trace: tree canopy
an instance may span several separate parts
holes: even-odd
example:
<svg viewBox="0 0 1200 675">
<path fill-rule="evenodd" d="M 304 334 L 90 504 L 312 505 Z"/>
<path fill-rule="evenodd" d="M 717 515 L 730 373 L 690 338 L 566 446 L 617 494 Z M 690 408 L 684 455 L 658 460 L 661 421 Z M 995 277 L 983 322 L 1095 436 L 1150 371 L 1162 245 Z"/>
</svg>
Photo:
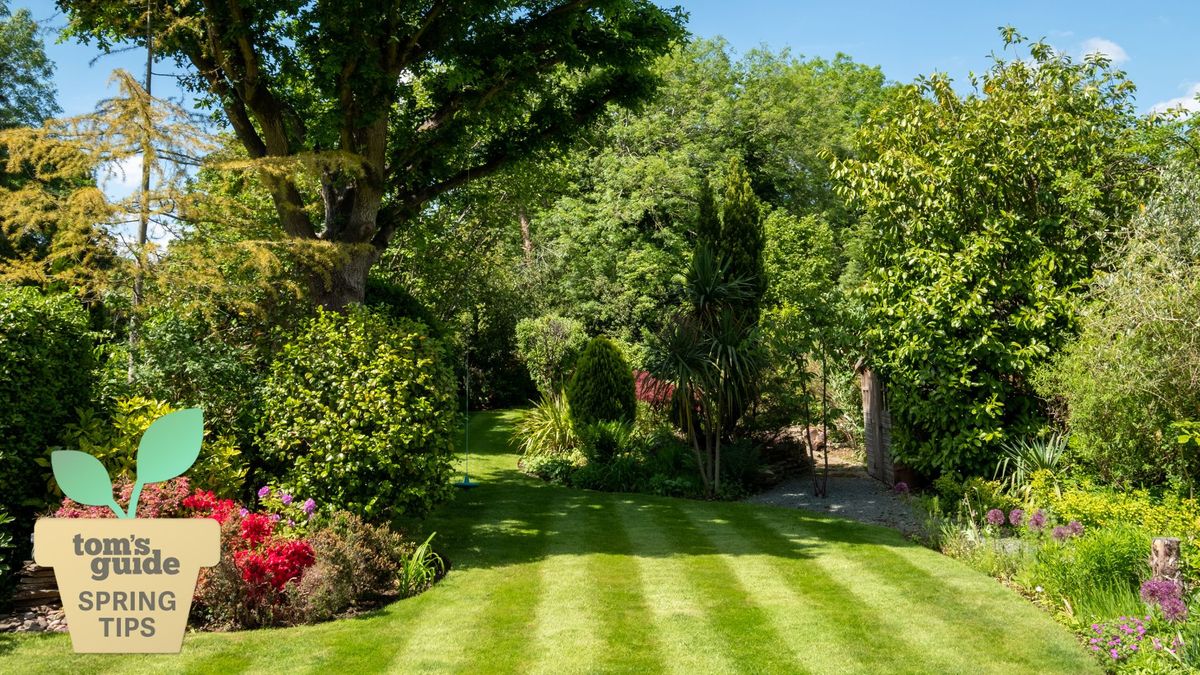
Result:
<svg viewBox="0 0 1200 675">
<path fill-rule="evenodd" d="M 191 67 L 188 83 L 220 111 L 262 173 L 280 222 L 288 237 L 332 241 L 343 249 L 345 260 L 314 292 L 323 304 L 334 307 L 362 300 L 367 272 L 393 238 L 428 203 L 471 179 L 489 174 L 545 146 L 563 142 L 603 114 L 609 104 L 634 105 L 646 99 L 656 84 L 650 65 L 683 35 L 681 11 L 662 9 L 647 0 L 501 2 L 496 0 L 450 3 L 438 0 L 396 0 L 378 3 L 330 3 L 289 0 L 210 2 L 167 0 L 153 4 L 154 49 Z M 123 43 L 144 44 L 147 31 L 147 6 L 122 0 L 57 0 L 69 17 L 69 33 L 107 49 Z M 315 194 L 303 190 L 294 175 L 306 169 L 320 178 Z M 319 200 L 321 214 L 314 218 L 305 206 Z"/>
<path fill-rule="evenodd" d="M 8 0 L 0 0 L 0 129 L 18 126 L 38 126 L 43 120 L 61 112 L 56 100 L 56 89 L 53 83 L 54 65 L 46 56 L 43 44 L 38 35 L 39 28 L 28 9 L 19 9 L 15 13 L 10 11 Z"/>
<path fill-rule="evenodd" d="M 836 162 L 834 174 L 851 203 L 864 212 L 865 278 L 860 290 L 867 321 L 864 337 L 870 358 L 887 375 L 893 420 L 893 449 L 898 459 L 924 471 L 982 470 L 993 465 L 998 444 L 1007 438 L 1035 435 L 1045 421 L 1028 380 L 1034 369 L 1071 338 L 1076 322 L 1074 299 L 1081 293 L 1100 257 L 1104 235 L 1128 219 L 1153 183 L 1154 172 L 1139 159 L 1132 84 L 1103 57 L 1090 55 L 1081 64 L 1039 42 L 1028 45 L 1031 60 L 999 58 L 965 97 L 956 93 L 947 77 L 935 75 L 907 87 L 864 127 L 860 135 L 861 158 Z M 1005 31 L 1009 46 L 1024 42 L 1014 31 Z"/>
</svg>

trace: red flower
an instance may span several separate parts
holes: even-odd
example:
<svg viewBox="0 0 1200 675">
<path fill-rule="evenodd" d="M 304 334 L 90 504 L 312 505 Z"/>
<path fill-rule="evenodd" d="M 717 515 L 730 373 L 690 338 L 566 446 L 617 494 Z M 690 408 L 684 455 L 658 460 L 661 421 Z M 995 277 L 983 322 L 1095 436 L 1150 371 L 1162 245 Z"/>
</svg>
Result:
<svg viewBox="0 0 1200 675">
<path fill-rule="evenodd" d="M 212 491 L 199 490 L 183 500 L 184 507 L 194 510 L 199 517 L 210 517 L 223 524 L 234 510 L 236 505 L 232 499 L 217 499 Z"/>
<path fill-rule="evenodd" d="M 271 571 L 266 560 L 257 552 L 250 550 L 241 550 L 234 553 L 234 561 L 244 581 L 256 588 L 266 583 L 271 577 Z"/>
<path fill-rule="evenodd" d="M 251 513 L 246 515 L 241 521 L 239 530 L 240 536 L 252 546 L 257 546 L 269 539 L 273 532 L 273 522 L 270 517 L 264 514 Z"/>
<path fill-rule="evenodd" d="M 276 590 L 282 590 L 287 582 L 298 579 L 306 569 L 314 564 L 315 560 L 314 551 L 308 542 L 301 540 L 279 542 L 267 550 L 267 565 L 272 575 L 271 581 Z"/>
</svg>

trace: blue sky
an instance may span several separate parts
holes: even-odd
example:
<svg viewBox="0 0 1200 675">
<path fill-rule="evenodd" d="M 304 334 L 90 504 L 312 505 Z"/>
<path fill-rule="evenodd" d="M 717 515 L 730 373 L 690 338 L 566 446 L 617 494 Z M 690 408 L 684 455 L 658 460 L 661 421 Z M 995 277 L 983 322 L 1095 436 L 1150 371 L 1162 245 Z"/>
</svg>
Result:
<svg viewBox="0 0 1200 675">
<path fill-rule="evenodd" d="M 1010 23 L 1032 38 L 1044 37 L 1058 49 L 1077 55 L 1094 48 L 1109 52 L 1138 86 L 1138 107 L 1144 111 L 1173 98 L 1187 100 L 1200 84 L 1200 41 L 1194 38 L 1200 22 L 1200 2 L 1173 0 L 1154 2 L 1056 2 L 963 0 L 956 2 L 749 0 L 679 0 L 690 15 L 690 31 L 699 36 L 724 36 L 740 52 L 765 44 L 772 48 L 788 47 L 796 54 L 830 57 L 841 51 L 864 63 L 881 66 L 890 80 L 907 81 L 920 74 L 943 70 L 961 81 L 970 70 L 979 71 L 987 67 L 989 53 L 1001 47 L 996 27 Z M 49 44 L 48 53 L 56 62 L 60 103 L 68 114 L 89 111 L 97 100 L 109 94 L 105 84 L 112 69 L 119 67 L 142 73 L 144 54 L 137 52 L 104 57 L 93 64 L 88 63 L 99 55 L 95 49 L 75 44 Z M 61 26 L 64 21 L 49 0 L 12 0 L 12 8 L 27 7 L 50 26 Z M 179 93 L 171 79 L 156 78 L 156 93 Z M 172 72 L 173 65 L 161 61 L 155 72 Z"/>
</svg>

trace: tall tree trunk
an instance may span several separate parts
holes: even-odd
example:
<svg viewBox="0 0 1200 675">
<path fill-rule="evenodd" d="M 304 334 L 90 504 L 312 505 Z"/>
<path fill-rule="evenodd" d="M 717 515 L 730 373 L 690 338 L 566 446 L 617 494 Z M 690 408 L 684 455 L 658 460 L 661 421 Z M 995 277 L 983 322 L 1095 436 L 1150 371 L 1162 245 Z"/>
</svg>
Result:
<svg viewBox="0 0 1200 675">
<path fill-rule="evenodd" d="M 371 246 L 360 246 L 349 254 L 347 259 L 329 270 L 328 277 L 318 271 L 312 275 L 311 284 L 313 300 L 327 310 L 341 311 L 349 305 L 363 302 L 365 298 L 365 290 L 368 273 L 371 267 L 379 258 L 379 251 Z"/>
<path fill-rule="evenodd" d="M 146 248 L 148 240 L 148 228 L 150 212 L 149 195 L 152 163 L 154 160 L 150 126 L 153 120 L 147 116 L 142 144 L 142 164 L 139 206 L 139 221 L 135 257 L 133 287 L 128 340 L 129 346 L 127 381 L 133 383 L 140 328 L 139 310 L 143 301 L 145 272 L 147 263 Z M 146 8 L 147 46 L 147 57 L 144 89 L 148 98 L 152 96 L 152 69 L 154 57 L 152 25 L 152 6 L 148 0 Z"/>
<path fill-rule="evenodd" d="M 518 217 L 521 233 L 525 265 L 531 264 L 533 248 L 531 237 L 530 221 L 524 206 L 518 206 Z"/>
</svg>

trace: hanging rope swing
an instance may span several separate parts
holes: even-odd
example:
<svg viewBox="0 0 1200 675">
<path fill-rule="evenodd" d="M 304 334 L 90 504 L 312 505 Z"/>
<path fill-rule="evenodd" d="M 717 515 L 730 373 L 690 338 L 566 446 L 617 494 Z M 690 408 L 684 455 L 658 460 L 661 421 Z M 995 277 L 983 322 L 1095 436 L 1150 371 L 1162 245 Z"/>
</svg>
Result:
<svg viewBox="0 0 1200 675">
<path fill-rule="evenodd" d="M 469 470 L 469 460 L 470 456 L 469 439 L 469 427 L 470 423 L 469 412 L 470 381 L 469 358 L 469 348 L 467 348 L 465 358 L 464 385 L 465 392 L 464 399 L 464 453 L 465 457 L 464 470 L 464 474 L 462 480 L 454 484 L 459 488 L 468 489 L 476 487 L 479 483 L 470 479 Z"/>
</svg>

